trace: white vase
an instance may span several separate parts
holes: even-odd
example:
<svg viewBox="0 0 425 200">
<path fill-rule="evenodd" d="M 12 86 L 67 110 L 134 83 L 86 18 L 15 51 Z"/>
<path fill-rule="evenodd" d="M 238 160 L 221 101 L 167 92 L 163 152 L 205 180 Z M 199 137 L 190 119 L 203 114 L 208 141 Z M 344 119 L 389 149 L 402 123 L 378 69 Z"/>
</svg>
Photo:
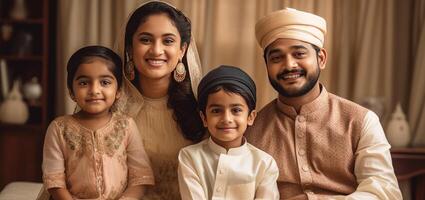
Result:
<svg viewBox="0 0 425 200">
<path fill-rule="evenodd" d="M 388 123 L 386 132 L 387 138 L 390 144 L 394 147 L 406 147 L 409 145 L 410 141 L 410 129 L 404 113 L 403 112 L 400 103 L 398 103 L 394 112 L 391 117 L 391 118 Z"/>
<path fill-rule="evenodd" d="M 42 93 L 42 88 L 38 81 L 38 79 L 37 77 L 33 77 L 29 82 L 25 83 L 23 87 L 23 91 L 24 97 L 34 104 L 37 102 L 40 97 Z"/>
<path fill-rule="evenodd" d="M 19 90 L 20 84 L 20 80 L 19 82 L 18 80 L 14 82 L 13 87 L 6 99 L 0 106 L 0 121 L 6 123 L 19 124 L 23 124 L 28 120 L 29 114 L 27 105 L 23 102 L 22 97 L 22 95 Z"/>
</svg>

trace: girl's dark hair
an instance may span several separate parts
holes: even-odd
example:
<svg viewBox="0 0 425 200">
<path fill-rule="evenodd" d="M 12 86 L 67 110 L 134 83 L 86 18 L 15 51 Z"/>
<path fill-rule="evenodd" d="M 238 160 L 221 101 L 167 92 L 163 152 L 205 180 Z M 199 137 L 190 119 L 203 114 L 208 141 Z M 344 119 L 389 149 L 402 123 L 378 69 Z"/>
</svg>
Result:
<svg viewBox="0 0 425 200">
<path fill-rule="evenodd" d="M 204 114 L 205 116 L 206 112 L 206 108 L 208 100 L 209 95 L 218 92 L 222 90 L 226 92 L 237 94 L 243 97 L 243 98 L 246 102 L 249 109 L 249 113 L 255 109 L 256 105 L 254 98 L 250 97 L 249 93 L 248 93 L 240 87 L 237 86 L 237 85 L 226 83 L 218 85 L 215 87 L 213 87 L 206 92 L 205 95 L 200 96 L 198 100 L 199 102 L 199 108 Z"/>
<path fill-rule="evenodd" d="M 108 48 L 101 46 L 86 46 L 76 51 L 70 58 L 67 64 L 67 86 L 69 90 L 73 93 L 73 88 L 72 88 L 74 76 L 75 76 L 76 72 L 81 64 L 89 62 L 96 57 L 104 59 L 108 68 L 114 75 L 118 85 L 118 89 L 121 88 L 122 82 L 122 61 L 120 57 L 115 52 Z"/>
<path fill-rule="evenodd" d="M 168 91 L 168 107 L 172 108 L 174 112 L 174 118 L 182 131 L 183 135 L 185 138 L 195 142 L 201 141 L 205 133 L 199 113 L 197 109 L 197 102 L 192 91 L 190 77 L 187 75 L 183 81 L 178 83 L 172 77 Z M 125 63 L 129 62 L 128 57 L 127 57 L 132 46 L 132 38 L 139 26 L 145 22 L 149 16 L 157 14 L 166 14 L 178 30 L 181 38 L 181 48 L 185 44 L 189 47 L 191 35 L 191 25 L 190 21 L 182 12 L 163 2 L 157 2 L 150 2 L 138 8 L 131 16 L 127 24 L 125 34 L 125 51 L 123 56 L 125 59 Z M 138 73 L 135 73 L 135 78 L 132 82 L 139 90 L 139 77 Z M 186 53 L 181 61 L 185 64 L 186 71 L 188 71 Z"/>
</svg>

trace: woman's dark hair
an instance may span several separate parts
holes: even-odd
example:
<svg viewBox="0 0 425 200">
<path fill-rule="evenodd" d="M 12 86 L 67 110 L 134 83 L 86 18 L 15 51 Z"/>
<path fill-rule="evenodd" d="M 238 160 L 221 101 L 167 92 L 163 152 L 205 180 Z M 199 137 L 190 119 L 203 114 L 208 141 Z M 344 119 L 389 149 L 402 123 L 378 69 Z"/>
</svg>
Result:
<svg viewBox="0 0 425 200">
<path fill-rule="evenodd" d="M 192 91 L 190 77 L 187 75 L 183 81 L 178 83 L 172 77 L 168 91 L 168 107 L 172 108 L 174 112 L 174 118 L 182 131 L 183 135 L 185 138 L 195 142 L 201 141 L 205 133 L 199 113 L 197 109 L 197 102 Z M 185 44 L 189 47 L 191 35 L 191 24 L 189 19 L 180 11 L 165 3 L 153 1 L 155 2 L 150 2 L 140 7 L 134 11 L 127 24 L 125 34 L 125 51 L 123 57 L 127 59 L 127 55 L 132 46 L 132 38 L 139 26 L 145 22 L 149 16 L 157 14 L 166 14 L 176 27 L 181 37 L 181 48 Z M 139 76 L 137 72 L 135 74 L 135 78 L 132 82 L 139 90 Z M 188 71 L 186 53 L 181 61 L 185 64 L 186 71 Z M 125 60 L 126 64 L 129 60 Z"/>
<path fill-rule="evenodd" d="M 208 100 L 209 95 L 218 92 L 222 90 L 226 92 L 237 94 L 243 97 L 243 98 L 246 102 L 249 109 L 249 113 L 255 109 L 256 105 L 256 103 L 254 99 L 244 90 L 236 85 L 227 83 L 222 84 L 218 85 L 215 87 L 213 87 L 206 92 L 205 95 L 199 96 L 198 103 L 199 101 L 199 108 L 204 114 L 205 116 L 206 112 L 206 108 Z"/>
<path fill-rule="evenodd" d="M 76 72 L 81 64 L 89 62 L 94 58 L 101 58 L 105 60 L 108 68 L 112 73 L 117 81 L 118 89 L 121 88 L 122 82 L 122 72 L 123 74 L 122 65 L 122 61 L 120 57 L 115 52 L 108 48 L 101 46 L 86 46 L 76 51 L 70 58 L 67 64 L 67 86 L 69 90 L 73 93 L 73 88 L 72 88 L 74 76 L 75 76 Z"/>
</svg>

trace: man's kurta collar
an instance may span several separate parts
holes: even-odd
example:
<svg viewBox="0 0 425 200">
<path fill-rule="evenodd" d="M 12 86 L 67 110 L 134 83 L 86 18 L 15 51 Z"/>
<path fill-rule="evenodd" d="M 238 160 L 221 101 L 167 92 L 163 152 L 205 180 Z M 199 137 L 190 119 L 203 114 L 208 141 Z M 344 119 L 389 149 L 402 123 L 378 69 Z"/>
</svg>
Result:
<svg viewBox="0 0 425 200">
<path fill-rule="evenodd" d="M 297 115 L 307 115 L 316 111 L 320 110 L 322 107 L 327 105 L 328 103 L 329 94 L 325 88 L 321 83 L 320 85 L 321 91 L 319 96 L 315 99 L 312 101 L 306 104 L 301 106 L 300 113 L 298 114 L 295 109 L 295 108 L 282 102 L 278 99 L 276 99 L 276 103 L 278 110 L 293 119 L 295 119 Z"/>
</svg>

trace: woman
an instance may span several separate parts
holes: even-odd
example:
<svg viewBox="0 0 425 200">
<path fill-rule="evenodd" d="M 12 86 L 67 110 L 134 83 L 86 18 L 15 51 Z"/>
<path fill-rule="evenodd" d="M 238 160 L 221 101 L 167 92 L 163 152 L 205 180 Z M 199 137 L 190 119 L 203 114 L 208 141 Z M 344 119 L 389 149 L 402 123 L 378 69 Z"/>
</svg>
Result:
<svg viewBox="0 0 425 200">
<path fill-rule="evenodd" d="M 125 63 L 124 94 L 116 108 L 128 114 L 134 118 L 141 134 L 146 151 L 150 158 L 155 177 L 155 185 L 146 192 L 146 199 L 180 199 L 177 178 L 177 159 L 178 151 L 183 147 L 201 140 L 204 136 L 204 129 L 197 110 L 197 105 L 193 90 L 196 89 L 201 75 L 198 55 L 194 42 L 191 38 L 191 25 L 189 19 L 180 11 L 166 3 L 154 1 L 144 4 L 133 12 L 128 19 L 124 32 L 117 48 Z"/>
</svg>

